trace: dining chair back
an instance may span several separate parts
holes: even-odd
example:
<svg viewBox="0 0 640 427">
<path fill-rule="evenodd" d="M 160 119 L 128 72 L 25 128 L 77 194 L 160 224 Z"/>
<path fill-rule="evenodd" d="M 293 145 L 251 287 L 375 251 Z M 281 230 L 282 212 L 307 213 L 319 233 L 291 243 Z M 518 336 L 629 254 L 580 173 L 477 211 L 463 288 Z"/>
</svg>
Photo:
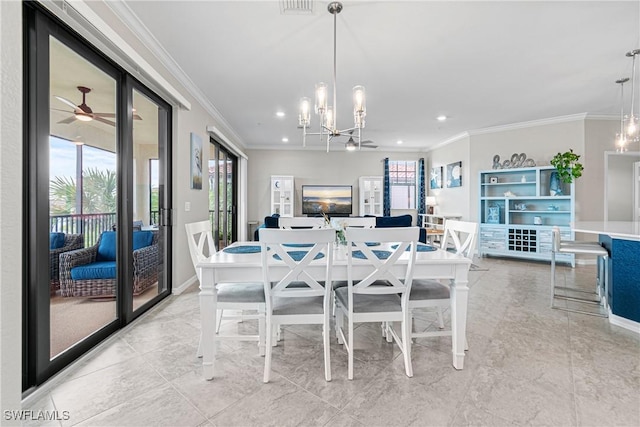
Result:
<svg viewBox="0 0 640 427">
<path fill-rule="evenodd" d="M 461 254 L 467 258 L 471 259 L 473 258 L 478 231 L 478 223 L 455 220 L 446 220 L 444 234 L 442 239 L 441 246 L 444 249 L 453 251 L 458 254 Z"/>
<path fill-rule="evenodd" d="M 410 320 L 408 306 L 408 299 L 412 284 L 419 231 L 419 227 L 383 228 L 358 228 L 350 227 L 346 229 L 347 249 L 347 286 L 335 289 L 336 307 L 336 325 L 339 343 L 344 344 L 348 354 L 348 379 L 353 379 L 354 347 L 354 324 L 362 322 L 383 322 L 383 335 L 390 341 L 395 341 L 403 353 L 406 376 L 413 376 L 410 353 Z M 392 322 L 401 322 L 401 331 L 400 336 L 393 327 Z M 344 328 L 344 316 L 349 320 L 346 335 Z M 369 242 L 377 242 L 380 246 L 370 246 Z M 358 281 L 353 277 L 364 277 Z"/>
<path fill-rule="evenodd" d="M 322 217 L 279 217 L 278 220 L 278 224 L 280 228 L 288 229 L 299 228 L 321 228 L 325 226 L 325 219 Z"/>
<path fill-rule="evenodd" d="M 428 279 L 414 280 L 409 302 L 412 321 L 412 339 L 439 336 L 452 336 L 452 330 L 444 330 L 443 310 L 450 306 L 450 287 L 435 279 Z M 441 242 L 441 249 L 451 251 L 470 259 L 473 258 L 478 230 L 478 223 L 453 220 L 447 220 L 445 224 L 444 236 Z M 426 330 L 419 332 L 415 331 L 415 309 L 436 308 L 438 330 Z"/>
<path fill-rule="evenodd" d="M 344 228 L 349 227 L 370 228 L 374 228 L 376 225 L 376 217 L 346 217 L 342 218 L 335 218 Z"/>
<path fill-rule="evenodd" d="M 326 381 L 331 381 L 330 354 L 330 300 L 333 258 L 333 244 L 335 240 L 335 230 L 327 228 L 321 229 L 266 229 L 260 229 L 260 240 L 264 290 L 266 297 L 266 313 L 267 337 L 264 372 L 264 383 L 269 382 L 271 369 L 273 330 L 275 326 L 295 324 L 322 324 L 323 330 L 325 377 Z M 320 273 L 313 275 L 309 273 L 310 269 L 320 269 Z M 313 277 L 323 277 L 323 280 L 317 280 Z"/>
<path fill-rule="evenodd" d="M 265 298 L 262 283 L 218 283 L 216 287 L 217 297 L 217 320 L 216 333 L 217 339 L 222 339 L 246 341 L 257 341 L 260 355 L 264 355 L 265 335 Z M 197 264 L 216 252 L 215 243 L 212 236 L 211 222 L 207 220 L 198 222 L 185 224 L 188 240 L 188 245 L 193 265 L 196 271 L 199 282 L 201 281 L 201 270 L 197 268 Z M 228 319 L 258 319 L 258 334 L 220 334 L 220 326 L 223 318 Z M 238 316 L 223 316 L 225 310 L 239 310 L 242 314 Z M 198 357 L 202 357 L 202 335 L 197 352 Z M 245 314 L 247 310 L 256 311 L 258 314 Z"/>
</svg>

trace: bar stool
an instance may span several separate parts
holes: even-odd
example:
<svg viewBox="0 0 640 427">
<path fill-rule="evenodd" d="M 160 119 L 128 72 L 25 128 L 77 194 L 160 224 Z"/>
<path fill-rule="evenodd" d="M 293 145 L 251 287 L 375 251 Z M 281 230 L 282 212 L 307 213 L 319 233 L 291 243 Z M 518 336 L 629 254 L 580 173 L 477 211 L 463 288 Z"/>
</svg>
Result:
<svg viewBox="0 0 640 427">
<path fill-rule="evenodd" d="M 606 300 L 608 288 L 608 251 L 597 242 L 565 241 L 561 241 L 560 231 L 557 226 L 552 228 L 551 278 L 551 308 L 555 309 L 601 317 L 608 317 Z M 555 277 L 556 253 L 578 254 L 585 255 L 595 255 L 598 259 L 598 277 L 595 291 L 589 291 L 573 287 L 557 286 Z M 584 309 L 556 306 L 555 299 L 561 299 L 587 305 L 594 305 L 601 306 L 605 312 L 595 312 Z M 567 291 L 584 295 L 580 296 L 560 295 L 555 292 L 558 290 Z M 600 268 L 601 264 L 603 268 L 601 272 Z"/>
</svg>

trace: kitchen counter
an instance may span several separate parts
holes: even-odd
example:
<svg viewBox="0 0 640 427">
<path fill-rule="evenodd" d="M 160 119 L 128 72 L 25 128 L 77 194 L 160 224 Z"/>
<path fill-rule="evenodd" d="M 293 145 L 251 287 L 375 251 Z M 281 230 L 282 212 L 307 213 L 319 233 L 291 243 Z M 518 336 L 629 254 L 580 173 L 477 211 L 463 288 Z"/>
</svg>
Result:
<svg viewBox="0 0 640 427">
<path fill-rule="evenodd" d="M 599 234 L 599 242 L 608 250 L 609 254 L 608 283 L 609 283 L 607 299 L 610 312 L 609 319 L 611 323 L 640 333 L 640 268 L 640 222 L 622 221 L 592 221 L 588 222 L 576 222 L 573 226 L 574 232 Z"/>
<path fill-rule="evenodd" d="M 576 232 L 598 234 L 604 234 L 614 238 L 633 240 L 640 240 L 640 221 L 579 221 L 574 223 L 572 228 Z"/>
</svg>

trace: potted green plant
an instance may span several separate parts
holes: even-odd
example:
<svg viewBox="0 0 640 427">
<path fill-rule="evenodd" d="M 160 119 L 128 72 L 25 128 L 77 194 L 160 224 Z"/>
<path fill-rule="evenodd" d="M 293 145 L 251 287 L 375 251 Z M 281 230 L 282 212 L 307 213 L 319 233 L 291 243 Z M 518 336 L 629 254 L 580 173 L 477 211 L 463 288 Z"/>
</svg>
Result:
<svg viewBox="0 0 640 427">
<path fill-rule="evenodd" d="M 582 175 L 583 166 L 579 161 L 580 155 L 574 153 L 572 149 L 563 153 L 558 153 L 550 160 L 550 164 L 556 168 L 560 180 L 566 183 L 571 183 Z"/>
</svg>

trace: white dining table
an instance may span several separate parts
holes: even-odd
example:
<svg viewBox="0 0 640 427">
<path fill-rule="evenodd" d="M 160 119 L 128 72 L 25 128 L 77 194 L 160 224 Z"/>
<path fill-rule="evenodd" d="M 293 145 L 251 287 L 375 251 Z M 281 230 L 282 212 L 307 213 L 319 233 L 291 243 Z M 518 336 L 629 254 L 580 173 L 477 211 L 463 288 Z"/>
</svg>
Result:
<svg viewBox="0 0 640 427">
<path fill-rule="evenodd" d="M 213 380 L 216 349 L 216 318 L 217 302 L 216 283 L 262 282 L 262 265 L 260 252 L 252 253 L 229 253 L 223 249 L 197 264 L 197 268 L 201 269 L 201 278 L 199 298 L 201 314 L 203 375 L 206 380 Z M 417 252 L 414 273 L 414 279 L 448 279 L 450 284 L 452 343 L 452 356 L 454 369 L 462 370 L 464 365 L 468 291 L 468 273 L 471 262 L 468 258 L 440 249 L 431 251 Z M 332 271 L 332 280 L 347 281 L 347 249 L 343 246 L 335 250 Z M 269 281 L 276 281 L 289 271 L 282 261 L 269 257 L 272 263 L 269 269 L 271 276 Z M 312 261 L 306 271 L 316 279 L 324 279 L 325 267 L 320 261 Z M 370 266 L 360 268 L 354 259 L 353 278 L 357 280 L 365 277 L 370 271 Z M 408 261 L 408 254 L 403 254 L 396 265 L 399 277 L 403 276 L 401 263 Z M 228 247 L 249 246 L 259 246 L 259 242 L 237 242 Z M 383 244 L 371 249 L 384 249 Z M 303 248 L 292 248 L 292 250 L 303 250 Z"/>
</svg>

